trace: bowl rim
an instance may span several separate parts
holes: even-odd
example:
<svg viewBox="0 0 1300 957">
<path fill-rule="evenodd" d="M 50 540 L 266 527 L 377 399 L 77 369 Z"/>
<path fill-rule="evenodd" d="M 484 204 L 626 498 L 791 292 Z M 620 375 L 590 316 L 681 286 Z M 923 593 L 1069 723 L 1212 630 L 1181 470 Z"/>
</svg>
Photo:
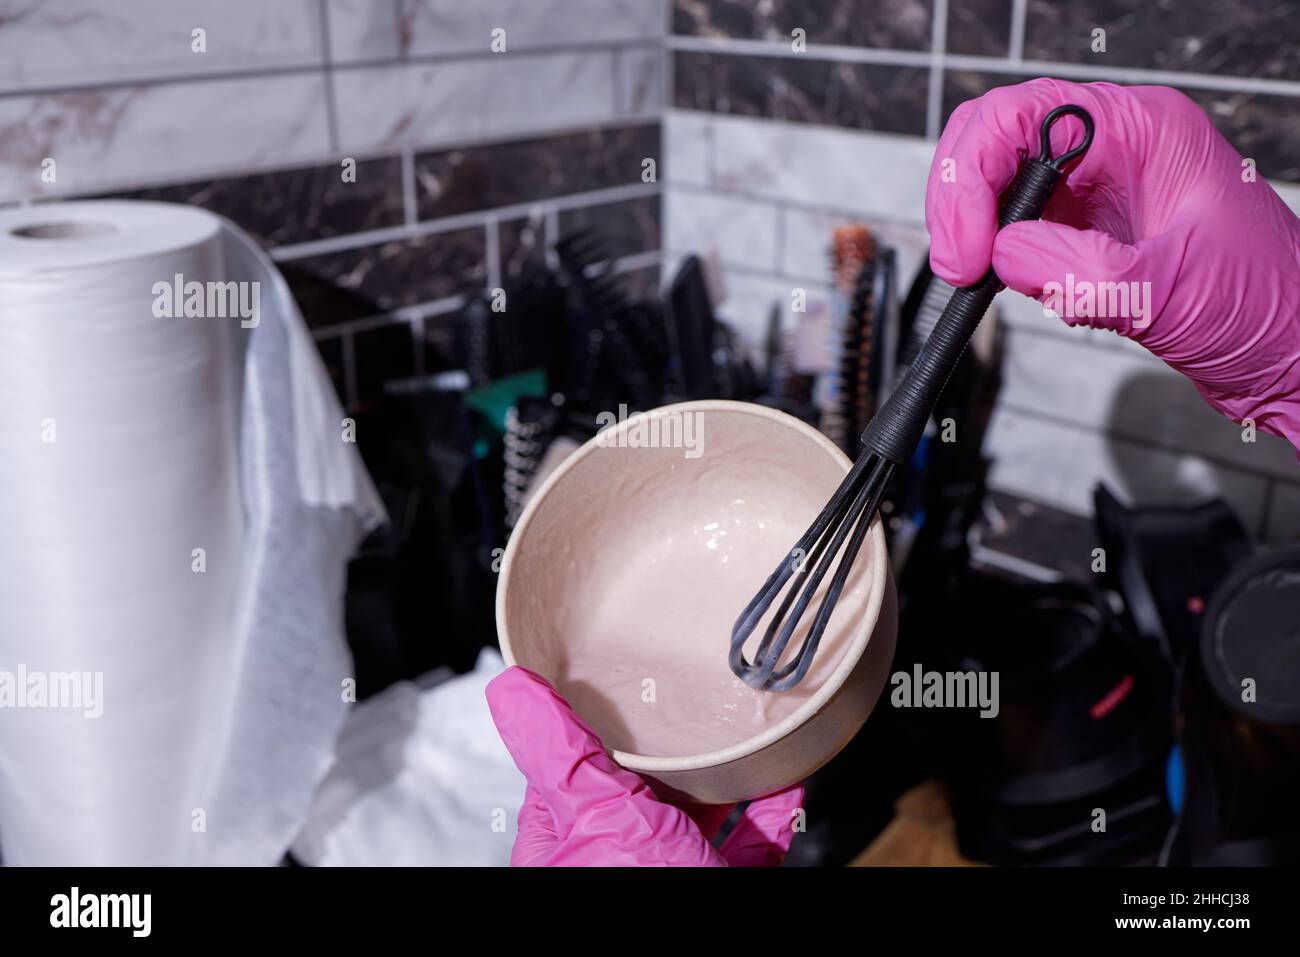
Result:
<svg viewBox="0 0 1300 957">
<path fill-rule="evenodd" d="M 866 653 L 881 612 L 889 577 L 883 528 L 877 516 L 868 534 L 872 574 L 863 619 L 836 667 L 814 694 L 790 715 L 761 732 L 721 749 L 674 757 L 653 756 L 607 748 L 616 762 L 630 770 L 652 773 L 689 771 L 724 765 L 756 753 L 787 737 L 823 709 L 843 686 Z M 603 443 L 632 426 L 642 416 L 670 411 L 729 412 L 753 415 L 771 421 L 813 440 L 847 473 L 853 463 L 826 435 L 799 419 L 767 406 L 730 400 L 697 400 L 671 404 L 631 415 L 585 442 L 546 478 L 529 501 L 514 528 L 502 559 L 495 600 L 496 628 L 503 658 L 507 666 L 517 665 L 506 622 L 506 601 L 515 555 L 534 517 L 553 489 L 575 467 Z"/>
</svg>

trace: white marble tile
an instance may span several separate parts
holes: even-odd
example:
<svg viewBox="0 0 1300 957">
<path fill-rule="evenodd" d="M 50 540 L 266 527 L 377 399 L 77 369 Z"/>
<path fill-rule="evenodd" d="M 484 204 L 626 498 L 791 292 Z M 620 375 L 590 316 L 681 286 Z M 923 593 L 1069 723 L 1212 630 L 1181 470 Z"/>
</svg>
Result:
<svg viewBox="0 0 1300 957">
<path fill-rule="evenodd" d="M 613 56 L 608 50 L 548 55 L 511 54 L 445 62 L 338 70 L 334 77 L 341 148 L 357 150 L 388 148 L 401 145 L 430 146 L 514 133 L 528 133 L 607 121 L 614 117 Z"/>
<path fill-rule="evenodd" d="M 828 300 L 829 289 L 823 285 L 767 277 L 723 267 L 722 277 L 727 299 L 717 310 L 718 315 L 737 332 L 743 345 L 755 360 L 760 355 L 766 340 L 769 318 L 774 306 L 780 311 L 783 328 L 792 329 L 798 318 L 793 310 L 793 290 L 803 288 L 810 310 L 813 303 Z"/>
<path fill-rule="evenodd" d="M 1270 184 L 1280 197 L 1296 215 L 1300 217 L 1300 184 L 1277 181 L 1270 181 Z"/>
<path fill-rule="evenodd" d="M 619 101 L 616 107 L 620 114 L 630 116 L 660 116 L 663 106 L 663 79 L 664 57 L 662 51 L 656 48 L 632 48 L 619 50 L 616 55 L 617 83 Z"/>
<path fill-rule="evenodd" d="M 246 168 L 320 157 L 329 149 L 323 78 L 315 74 L 146 85 L 61 94 L 40 94 L 0 99 L 0 200 L 81 193 L 113 187 L 141 186 L 190 176 L 237 172 Z M 57 182 L 47 187 L 39 177 L 43 158 L 55 159 Z"/>
<path fill-rule="evenodd" d="M 507 51 L 531 48 L 605 43 L 613 41 L 657 41 L 663 34 L 667 15 L 658 0 L 407 0 L 403 7 L 403 34 L 406 54 L 415 56 L 444 53 L 489 52 L 493 30 L 504 29 Z"/>
<path fill-rule="evenodd" d="M 733 117 L 714 118 L 715 187 L 725 190 L 790 200 L 800 204 L 923 225 L 925 187 L 933 146 L 918 138 L 884 133 L 871 133 Z"/>
<path fill-rule="evenodd" d="M 1084 428 L 1114 431 L 1126 437 L 1179 451 L 1206 455 L 1227 465 L 1250 471 L 1262 471 L 1285 479 L 1300 480 L 1295 451 L 1284 439 L 1260 433 L 1254 442 L 1242 442 L 1242 429 L 1208 406 L 1187 378 L 1157 360 L 1132 353 L 1093 348 L 1083 343 L 1013 331 L 1008 335 L 999 402 L 1020 410 L 1065 420 Z"/>
<path fill-rule="evenodd" d="M 314 0 L 224 0 L 219 4 L 197 0 L 135 0 L 113 4 L 103 0 L 43 0 L 15 5 L 0 13 L 0 91 L 45 89 L 264 68 L 312 65 L 323 62 L 318 3 Z M 206 53 L 192 50 L 192 31 L 198 27 L 206 31 Z"/>
<path fill-rule="evenodd" d="M 769 270 L 775 267 L 777 235 L 777 208 L 770 204 L 669 188 L 665 197 L 665 245 L 674 252 L 716 253 L 723 264 Z"/>
<path fill-rule="evenodd" d="M 922 226 L 887 223 L 848 213 L 836 213 L 790 208 L 785 211 L 781 271 L 787 275 L 830 280 L 830 254 L 834 230 L 845 225 L 862 224 L 869 228 L 878 243 L 895 251 L 898 271 L 898 292 L 901 302 L 928 252 L 928 235 Z"/>
<path fill-rule="evenodd" d="M 1070 343 L 1084 342 L 1093 347 L 1107 349 L 1140 356 L 1155 364 L 1161 362 L 1138 343 L 1105 329 L 1095 329 L 1085 326 L 1069 326 L 1058 318 L 1046 315 L 1040 302 L 1009 289 L 1004 289 L 997 297 L 995 301 L 1001 321 L 1009 326 L 1025 329 L 1039 335 L 1048 335 Z"/>
<path fill-rule="evenodd" d="M 1092 491 L 1098 481 L 1105 481 L 1123 500 L 1136 504 L 1188 504 L 1220 495 L 1234 508 L 1248 530 L 1257 528 L 1264 505 L 1266 479 L 1214 464 L 1194 455 L 1163 452 L 1137 443 L 1112 439 L 1090 430 L 1054 423 L 1000 408 L 994 414 L 984 446 L 992 461 L 989 486 L 1083 515 L 1092 515 Z"/>
<path fill-rule="evenodd" d="M 664 156 L 661 180 L 670 184 L 683 183 L 707 187 L 710 181 L 712 121 L 707 114 L 674 110 L 670 110 L 665 113 L 663 125 Z"/>
<path fill-rule="evenodd" d="M 335 63 L 371 62 L 396 59 L 401 53 L 403 46 L 402 19 L 399 13 L 401 0 L 325 0 L 330 46 L 330 59 Z"/>
</svg>

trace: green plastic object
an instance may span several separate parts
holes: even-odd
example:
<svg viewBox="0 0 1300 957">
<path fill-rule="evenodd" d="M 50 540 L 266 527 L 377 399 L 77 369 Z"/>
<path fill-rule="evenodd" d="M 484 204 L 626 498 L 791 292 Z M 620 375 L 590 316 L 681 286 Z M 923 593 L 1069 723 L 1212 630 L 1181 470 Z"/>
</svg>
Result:
<svg viewBox="0 0 1300 957">
<path fill-rule="evenodd" d="M 547 394 L 545 370 L 537 369 L 514 374 L 491 382 L 466 394 L 464 398 L 465 405 L 477 411 L 497 435 L 503 435 L 506 429 L 506 415 L 523 397 L 541 397 Z M 485 456 L 494 437 L 478 436 L 474 444 L 474 455 L 479 458 Z"/>
</svg>

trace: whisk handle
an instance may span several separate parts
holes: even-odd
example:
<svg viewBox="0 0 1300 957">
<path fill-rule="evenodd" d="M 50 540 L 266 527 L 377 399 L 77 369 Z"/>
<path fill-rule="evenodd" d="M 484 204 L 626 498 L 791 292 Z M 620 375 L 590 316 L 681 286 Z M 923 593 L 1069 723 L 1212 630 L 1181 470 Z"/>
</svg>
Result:
<svg viewBox="0 0 1300 957">
<path fill-rule="evenodd" d="M 898 466 L 906 463 L 915 451 L 933 409 L 961 355 L 996 294 L 1004 287 L 991 268 L 978 283 L 955 291 L 935 327 L 898 387 L 869 423 L 862 436 L 863 446 Z M 1027 160 L 1002 196 L 999 213 L 999 229 L 1012 223 L 1040 218 L 1064 174 L 1062 167 L 1089 147 L 1093 133 L 1092 119 L 1081 107 L 1070 105 L 1055 108 L 1042 123 L 1043 153 L 1039 158 Z M 1057 158 L 1051 158 L 1048 134 L 1052 122 L 1069 112 L 1084 121 L 1085 137 L 1081 145 Z"/>
</svg>

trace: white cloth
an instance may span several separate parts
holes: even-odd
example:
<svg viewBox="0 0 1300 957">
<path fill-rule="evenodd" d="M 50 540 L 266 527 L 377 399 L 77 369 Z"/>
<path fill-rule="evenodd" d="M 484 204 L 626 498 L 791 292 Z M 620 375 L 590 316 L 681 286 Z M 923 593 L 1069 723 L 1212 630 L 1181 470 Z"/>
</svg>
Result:
<svg viewBox="0 0 1300 957">
<path fill-rule="evenodd" d="M 332 866 L 508 865 L 526 783 L 501 741 L 490 716 L 484 692 L 488 682 L 505 667 L 498 653 L 485 649 L 472 672 L 426 689 L 404 681 L 357 705 L 340 735 L 337 763 L 324 782 L 305 828 L 293 846 L 294 856 L 306 864 Z"/>
<path fill-rule="evenodd" d="M 329 762 L 347 707 L 344 691 L 352 669 L 341 626 L 346 561 L 364 530 L 383 520 L 383 508 L 353 446 L 343 441 L 342 411 L 283 278 L 256 245 L 233 225 L 199 209 L 155 203 L 86 202 L 42 205 L 0 212 L 0 550 L 0 693 L 6 672 L 100 676 L 102 713 L 0 702 L 0 850 L 6 864 L 276 864 L 297 831 Z M 261 309 L 254 321 L 211 316 L 158 318 L 158 285 L 179 277 L 186 283 L 258 283 Z"/>
</svg>

